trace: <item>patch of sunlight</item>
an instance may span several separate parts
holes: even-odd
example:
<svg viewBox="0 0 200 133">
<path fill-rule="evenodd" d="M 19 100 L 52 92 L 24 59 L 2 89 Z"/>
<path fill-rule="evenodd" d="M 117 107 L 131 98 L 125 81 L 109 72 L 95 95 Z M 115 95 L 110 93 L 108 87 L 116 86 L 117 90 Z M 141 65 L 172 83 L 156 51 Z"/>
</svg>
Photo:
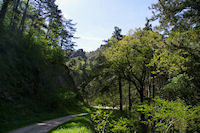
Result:
<svg viewBox="0 0 200 133">
<path fill-rule="evenodd" d="M 75 128 L 71 128 L 63 129 L 65 128 L 58 129 L 52 132 L 53 133 L 93 133 L 92 130 L 86 127 L 73 127 Z"/>
</svg>

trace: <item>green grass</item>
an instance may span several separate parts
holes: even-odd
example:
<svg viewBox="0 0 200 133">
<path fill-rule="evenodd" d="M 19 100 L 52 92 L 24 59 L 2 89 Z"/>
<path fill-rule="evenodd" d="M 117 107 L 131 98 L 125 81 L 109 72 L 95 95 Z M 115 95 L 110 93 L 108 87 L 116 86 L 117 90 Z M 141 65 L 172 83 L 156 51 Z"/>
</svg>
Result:
<svg viewBox="0 0 200 133">
<path fill-rule="evenodd" d="M 50 133 L 91 133 L 95 132 L 93 130 L 92 124 L 90 120 L 90 116 L 88 115 L 86 116 L 78 117 L 74 118 L 67 122 L 63 124 L 49 132 Z"/>
</svg>

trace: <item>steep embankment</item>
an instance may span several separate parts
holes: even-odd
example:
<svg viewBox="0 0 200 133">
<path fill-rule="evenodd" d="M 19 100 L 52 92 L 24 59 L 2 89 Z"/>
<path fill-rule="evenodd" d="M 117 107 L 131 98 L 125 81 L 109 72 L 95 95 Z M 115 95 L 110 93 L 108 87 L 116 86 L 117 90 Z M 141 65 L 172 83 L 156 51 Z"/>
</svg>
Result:
<svg viewBox="0 0 200 133">
<path fill-rule="evenodd" d="M 37 41 L 33 38 L 29 36 L 25 36 L 20 34 L 16 34 L 7 30 L 1 30 L 0 35 L 1 36 L 0 41 L 0 92 L 0 132 L 5 132 L 9 130 L 17 128 L 31 123 L 54 118 L 62 116 L 68 114 L 79 112 L 79 109 L 77 112 L 77 107 L 81 109 L 84 105 L 79 101 L 80 98 L 76 90 L 73 79 L 70 74 L 70 70 L 64 65 L 66 58 L 63 50 L 58 47 L 50 47 L 45 43 L 41 41 Z"/>
</svg>

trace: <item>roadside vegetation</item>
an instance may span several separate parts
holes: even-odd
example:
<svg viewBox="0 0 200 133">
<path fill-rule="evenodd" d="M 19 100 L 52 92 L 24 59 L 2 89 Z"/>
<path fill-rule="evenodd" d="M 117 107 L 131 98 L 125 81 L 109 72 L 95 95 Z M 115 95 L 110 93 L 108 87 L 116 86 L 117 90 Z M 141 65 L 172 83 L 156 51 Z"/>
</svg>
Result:
<svg viewBox="0 0 200 133">
<path fill-rule="evenodd" d="M 86 115 L 88 116 L 77 117 L 72 119 L 65 123 L 61 125 L 55 129 L 49 132 L 50 133 L 93 133 L 94 131 L 91 120 L 90 119 L 90 115 Z"/>
</svg>

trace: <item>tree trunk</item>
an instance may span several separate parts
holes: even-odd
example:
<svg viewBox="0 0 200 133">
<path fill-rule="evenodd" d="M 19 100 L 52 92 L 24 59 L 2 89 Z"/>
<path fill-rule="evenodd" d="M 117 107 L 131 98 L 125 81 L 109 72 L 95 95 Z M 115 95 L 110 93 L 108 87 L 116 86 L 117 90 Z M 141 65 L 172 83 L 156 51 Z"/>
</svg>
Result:
<svg viewBox="0 0 200 133">
<path fill-rule="evenodd" d="M 151 76 L 149 76 L 149 80 L 148 83 L 149 81 L 148 92 L 148 98 L 152 97 L 151 96 Z"/>
<path fill-rule="evenodd" d="M 140 95 L 140 101 L 142 105 L 144 101 L 144 90 L 142 86 L 140 89 L 140 93 L 139 91 Z"/>
<path fill-rule="evenodd" d="M 15 6 L 13 11 L 16 11 L 17 10 L 20 3 L 20 0 L 15 0 L 16 2 L 15 1 Z"/>
<path fill-rule="evenodd" d="M 118 80 L 119 87 L 120 101 L 120 109 L 121 113 L 123 109 L 122 105 L 123 107 L 122 102 L 122 88 L 121 77 L 119 75 Z"/>
<path fill-rule="evenodd" d="M 153 98 L 155 98 L 155 82 L 154 84 L 155 80 L 153 77 L 153 84 L 152 82 L 153 86 Z"/>
<path fill-rule="evenodd" d="M 153 88 L 152 93 L 152 97 L 155 98 L 155 79 L 153 75 L 152 84 L 152 90 Z M 154 130 L 155 132 L 155 122 L 153 122 L 152 125 L 151 129 L 153 133 Z"/>
<path fill-rule="evenodd" d="M 46 37 L 44 38 L 49 39 L 50 37 L 49 36 L 51 32 L 51 25 L 53 22 L 52 18 L 50 18 L 49 23 L 47 30 Z"/>
<path fill-rule="evenodd" d="M 22 33 L 24 30 L 24 28 L 25 26 L 24 27 L 26 18 L 27 12 L 27 10 L 29 6 L 29 1 L 31 0 L 28 0 L 26 4 L 26 8 L 25 8 L 21 22 L 20 29 Z"/>
<path fill-rule="evenodd" d="M 144 87 L 142 84 L 142 87 L 140 89 L 140 101 L 142 105 L 144 101 Z M 142 128 L 142 132 L 145 133 L 147 132 L 147 126 L 143 123 L 141 124 Z M 141 111 L 141 121 L 145 121 L 145 116 Z"/>
<path fill-rule="evenodd" d="M 17 17 L 16 12 L 17 14 L 18 7 L 20 3 L 20 0 L 15 0 L 14 7 L 13 6 L 13 11 L 10 22 L 10 26 L 12 29 L 16 27 L 16 23 L 14 22 Z"/>
<path fill-rule="evenodd" d="M 3 24 L 4 19 L 8 8 L 9 4 L 11 1 L 12 0 L 4 0 L 3 3 L 0 13 L 0 25 Z"/>
<path fill-rule="evenodd" d="M 129 81 L 129 97 L 128 95 L 129 101 L 129 112 L 130 112 L 132 107 L 131 94 L 131 83 Z"/>
</svg>

